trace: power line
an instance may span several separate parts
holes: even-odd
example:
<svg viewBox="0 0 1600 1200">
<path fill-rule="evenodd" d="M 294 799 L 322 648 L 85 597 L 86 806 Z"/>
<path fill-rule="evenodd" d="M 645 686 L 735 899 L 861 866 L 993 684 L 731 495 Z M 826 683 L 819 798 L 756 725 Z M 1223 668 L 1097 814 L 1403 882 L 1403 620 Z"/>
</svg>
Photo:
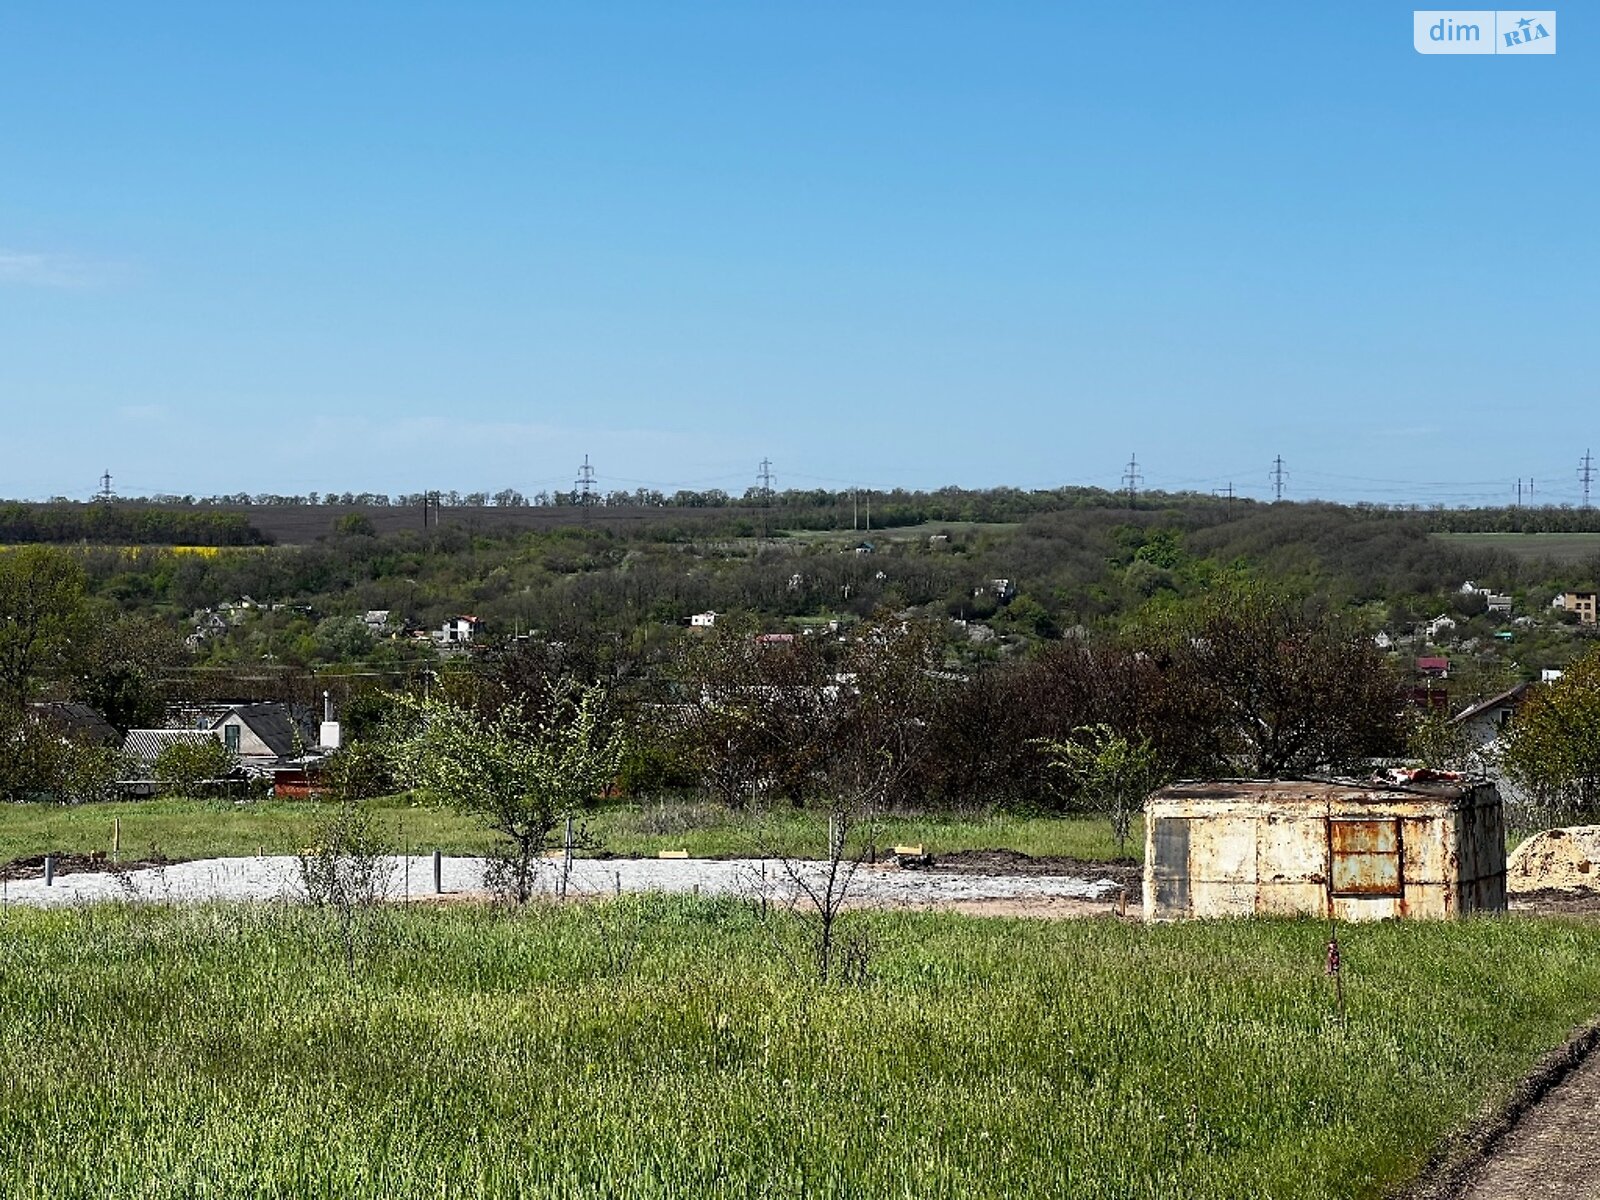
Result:
<svg viewBox="0 0 1600 1200">
<path fill-rule="evenodd" d="M 1128 505 L 1130 509 L 1135 507 L 1138 487 L 1144 480 L 1144 476 L 1139 472 L 1136 454 L 1130 454 L 1130 460 L 1122 477 L 1122 483 L 1128 493 Z"/>
<path fill-rule="evenodd" d="M 1274 489 L 1274 502 L 1282 501 L 1286 474 L 1281 455 L 1275 456 L 1273 470 L 1270 474 Z"/>
</svg>

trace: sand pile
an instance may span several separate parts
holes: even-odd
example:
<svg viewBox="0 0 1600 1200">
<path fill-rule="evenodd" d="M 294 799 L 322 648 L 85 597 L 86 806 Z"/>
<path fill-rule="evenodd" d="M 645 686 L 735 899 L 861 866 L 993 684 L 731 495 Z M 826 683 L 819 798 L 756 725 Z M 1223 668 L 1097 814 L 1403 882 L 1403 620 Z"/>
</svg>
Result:
<svg viewBox="0 0 1600 1200">
<path fill-rule="evenodd" d="M 1513 895 L 1550 889 L 1561 890 L 1600 890 L 1600 826 L 1591 825 L 1553 829 L 1534 835 L 1515 849 L 1509 857 L 1507 867 L 1507 891 Z"/>
</svg>

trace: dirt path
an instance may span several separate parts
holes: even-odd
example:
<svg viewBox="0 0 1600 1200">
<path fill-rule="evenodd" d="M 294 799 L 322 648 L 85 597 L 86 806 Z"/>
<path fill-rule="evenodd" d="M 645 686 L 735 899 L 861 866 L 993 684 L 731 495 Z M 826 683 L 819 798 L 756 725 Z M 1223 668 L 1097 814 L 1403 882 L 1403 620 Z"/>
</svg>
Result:
<svg viewBox="0 0 1600 1200">
<path fill-rule="evenodd" d="M 1587 1060 L 1525 1113 L 1458 1194 L 1462 1200 L 1600 1200 L 1600 1054 L 1591 1053 Z"/>
<path fill-rule="evenodd" d="M 1485 1116 L 1440 1147 L 1433 1164 L 1415 1182 L 1391 1194 L 1399 1200 L 1600 1200 L 1600 1024 L 1599 1020 L 1578 1031 L 1518 1083 L 1502 1108 Z"/>
</svg>

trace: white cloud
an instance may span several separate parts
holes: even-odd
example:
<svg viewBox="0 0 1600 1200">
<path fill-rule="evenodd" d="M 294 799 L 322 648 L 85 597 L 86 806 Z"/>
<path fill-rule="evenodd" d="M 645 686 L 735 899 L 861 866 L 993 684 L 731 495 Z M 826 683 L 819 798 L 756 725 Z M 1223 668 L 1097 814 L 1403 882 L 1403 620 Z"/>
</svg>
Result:
<svg viewBox="0 0 1600 1200">
<path fill-rule="evenodd" d="M 91 261 L 65 255 L 24 251 L 0 247 L 0 284 L 72 289 L 101 286 L 115 280 L 122 272 L 115 264 Z"/>
</svg>

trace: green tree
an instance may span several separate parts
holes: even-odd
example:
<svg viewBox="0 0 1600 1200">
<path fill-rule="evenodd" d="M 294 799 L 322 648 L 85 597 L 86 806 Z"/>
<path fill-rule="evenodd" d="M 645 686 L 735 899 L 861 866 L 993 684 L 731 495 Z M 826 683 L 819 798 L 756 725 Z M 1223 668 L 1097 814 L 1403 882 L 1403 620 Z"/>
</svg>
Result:
<svg viewBox="0 0 1600 1200">
<path fill-rule="evenodd" d="M 297 857 L 305 897 L 315 907 L 332 913 L 348 973 L 354 978 L 356 951 L 368 926 L 365 916 L 388 896 L 394 870 L 388 856 L 395 852 L 391 842 L 379 828 L 370 811 L 348 797 L 324 812 L 312 828 L 312 846 Z"/>
<path fill-rule="evenodd" d="M 505 840 L 505 890 L 520 903 L 531 898 L 537 862 L 551 844 L 551 834 L 563 819 L 602 796 L 614 781 L 626 745 L 618 727 L 604 717 L 606 695 L 602 689 L 563 679 L 554 681 L 536 722 L 506 710 L 488 718 L 446 701 L 405 701 L 406 730 L 391 745 L 399 776 L 408 784 L 424 789 L 461 811 L 478 818 Z"/>
<path fill-rule="evenodd" d="M 159 726 L 165 697 L 164 676 L 185 657 L 183 643 L 165 622 L 150 616 L 122 615 L 97 619 L 85 640 L 82 653 L 78 656 L 70 686 L 72 698 L 92 706 L 119 730 Z"/>
<path fill-rule="evenodd" d="M 237 756 L 228 750 L 220 739 L 208 738 L 202 741 L 175 742 L 161 750 L 154 763 L 155 776 L 169 793 L 180 795 L 193 794 L 215 780 L 226 778 L 238 764 Z"/>
<path fill-rule="evenodd" d="M 1548 814 L 1593 815 L 1600 806 L 1600 649 L 1594 650 L 1567 669 L 1561 679 L 1533 690 L 1504 736 L 1501 764 L 1507 779 Z"/>
<path fill-rule="evenodd" d="M 39 682 L 65 676 L 82 650 L 88 633 L 88 616 L 84 599 L 85 573 L 75 554 L 44 546 L 25 546 L 0 553 L 0 705 L 20 709 L 31 697 Z"/>
<path fill-rule="evenodd" d="M 1066 789 L 1091 811 L 1101 812 L 1111 820 L 1120 858 L 1125 856 L 1133 815 L 1141 811 L 1148 795 L 1164 782 L 1156 751 L 1147 739 L 1127 739 L 1106 724 L 1077 727 L 1071 741 L 1042 740 L 1039 745 L 1049 757 L 1049 765 L 1064 775 Z"/>
<path fill-rule="evenodd" d="M 318 623 L 313 634 L 316 654 L 322 659 L 332 662 L 358 660 L 370 651 L 373 645 L 371 632 L 359 617 L 346 615 L 325 618 Z"/>
<path fill-rule="evenodd" d="M 398 790 L 392 771 L 391 757 L 378 739 L 363 741 L 351 741 L 332 754 L 325 765 L 324 776 L 329 792 L 335 797 L 346 802 L 353 802 L 390 794 Z"/>
<path fill-rule="evenodd" d="M 375 537 L 376 532 L 373 522 L 365 513 L 356 512 L 347 514 L 337 519 L 333 524 L 333 529 L 336 535 L 350 537 Z"/>
<path fill-rule="evenodd" d="M 74 804 L 109 801 L 117 797 L 116 781 L 131 777 L 137 768 L 136 760 L 116 747 L 65 742 L 62 747 L 55 780 L 54 794 L 59 802 Z"/>
<path fill-rule="evenodd" d="M 25 712 L 19 717 L 0 725 L 0 801 L 48 800 L 69 805 L 114 798 L 116 781 L 131 774 L 132 764 L 120 750 L 76 740 L 32 713 Z"/>
<path fill-rule="evenodd" d="M 1473 771 L 1481 768 L 1478 744 L 1467 729 L 1453 720 L 1447 712 L 1418 708 L 1409 717 L 1406 733 L 1406 756 L 1419 766 L 1452 771 Z"/>
</svg>

